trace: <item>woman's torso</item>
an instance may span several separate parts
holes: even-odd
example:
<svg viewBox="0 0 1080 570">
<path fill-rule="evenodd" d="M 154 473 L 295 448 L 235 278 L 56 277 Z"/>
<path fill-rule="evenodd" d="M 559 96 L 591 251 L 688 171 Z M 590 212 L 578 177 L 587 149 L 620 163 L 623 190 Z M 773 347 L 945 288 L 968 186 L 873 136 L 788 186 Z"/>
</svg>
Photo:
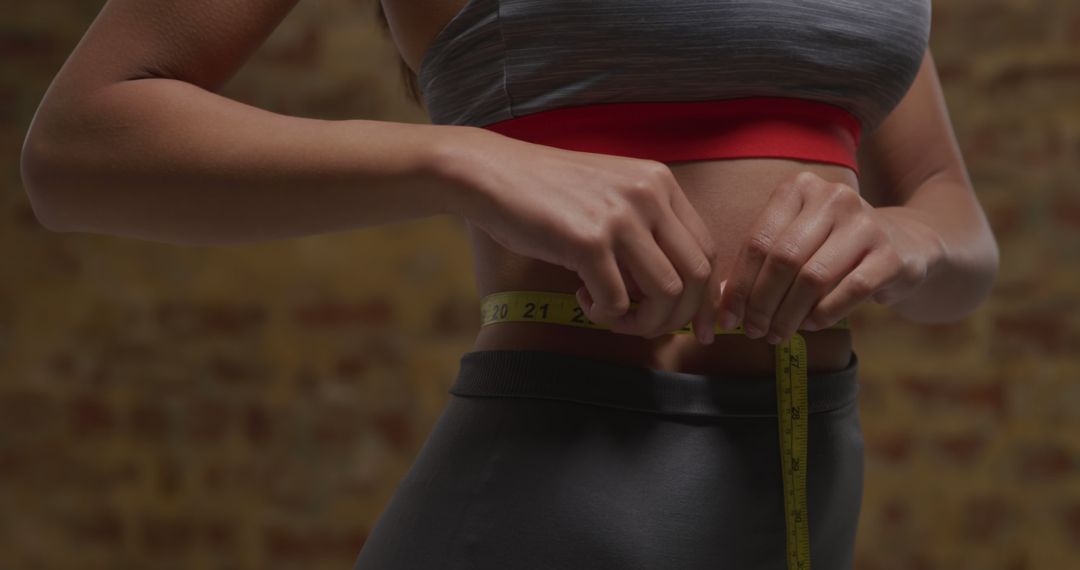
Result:
<svg viewBox="0 0 1080 570">
<path fill-rule="evenodd" d="M 768 372 L 773 370 L 773 347 L 762 338 L 751 339 L 743 335 L 719 334 L 711 345 L 702 345 L 690 334 L 672 334 L 650 339 L 607 331 L 541 323 L 505 322 L 481 327 L 472 350 L 505 349 L 535 349 L 577 354 L 640 366 L 694 373 Z M 824 163 L 775 158 L 739 158 L 735 159 L 686 161 L 668 164 L 686 196 L 710 230 L 719 250 L 714 271 L 728 272 L 754 221 L 759 217 L 773 189 L 783 180 L 805 170 L 830 181 L 844 183 L 860 191 L 857 175 L 846 167 Z M 544 290 L 572 294 L 582 284 L 579 276 L 570 270 L 516 254 L 501 246 L 476 226 L 469 224 L 475 264 L 474 269 L 479 296 L 510 290 Z M 465 5 L 468 0 L 382 0 L 392 33 L 405 61 L 416 71 L 434 37 Z M 840 370 L 848 363 L 852 346 L 851 332 L 842 328 L 800 333 L 806 339 L 809 371 Z"/>
<path fill-rule="evenodd" d="M 541 323 L 505 322 L 482 326 L 473 346 L 473 350 L 526 348 L 577 354 L 667 370 L 696 373 L 768 372 L 774 369 L 773 347 L 762 338 L 752 339 L 740 334 L 718 334 L 711 345 L 702 345 L 690 334 L 669 334 L 652 339 L 600 330 Z M 811 171 L 829 181 L 846 183 L 858 190 L 857 180 L 853 172 L 845 167 L 783 159 L 752 159 L 705 160 L 668 164 L 683 191 L 709 229 L 717 245 L 717 264 L 712 270 L 725 273 L 729 270 L 755 219 L 761 214 L 770 193 L 782 179 L 800 171 Z M 581 284 L 580 276 L 570 270 L 515 254 L 496 243 L 483 231 L 470 224 L 478 292 L 482 296 L 495 292 L 521 289 L 554 291 L 572 294 Z M 800 333 L 806 340 L 809 371 L 840 370 L 848 363 L 852 346 L 851 332 L 845 328 Z"/>
</svg>

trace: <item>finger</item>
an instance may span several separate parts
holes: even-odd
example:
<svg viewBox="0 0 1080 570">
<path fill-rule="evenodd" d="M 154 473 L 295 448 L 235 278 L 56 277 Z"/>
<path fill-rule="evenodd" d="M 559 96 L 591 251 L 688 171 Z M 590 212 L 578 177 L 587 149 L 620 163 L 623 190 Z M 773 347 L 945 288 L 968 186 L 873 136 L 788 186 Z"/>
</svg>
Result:
<svg viewBox="0 0 1080 570">
<path fill-rule="evenodd" d="M 651 231 L 643 231 L 633 232 L 620 243 L 616 253 L 626 266 L 645 295 L 645 299 L 632 310 L 613 320 L 610 326 L 613 331 L 627 334 L 648 335 L 652 338 L 658 335 L 654 332 L 670 313 L 683 289 L 683 281 L 678 271 L 658 244 Z"/>
<path fill-rule="evenodd" d="M 667 255 L 678 272 L 683 283 L 683 287 L 672 311 L 662 322 L 656 331 L 656 335 L 667 334 L 684 326 L 702 306 L 708 278 L 712 272 L 712 262 L 703 250 L 699 241 L 672 212 L 657 228 L 655 233 L 658 244 Z"/>
<path fill-rule="evenodd" d="M 710 273 L 703 286 L 702 299 L 697 305 L 697 310 L 692 318 L 694 334 L 703 342 L 707 344 L 713 341 L 720 290 L 719 285 L 722 276 L 716 270 L 717 265 L 716 261 L 717 249 L 715 240 L 707 226 L 687 197 L 681 190 L 672 194 L 672 209 L 687 228 L 698 240 L 704 253 L 710 262 Z"/>
<path fill-rule="evenodd" d="M 711 262 L 717 252 L 715 241 L 705 222 L 683 192 L 679 189 L 671 194 L 671 205 L 672 211 L 685 227 L 695 238 L 701 249 Z"/>
<path fill-rule="evenodd" d="M 857 266 L 873 247 L 873 243 L 859 238 L 860 234 L 849 226 L 844 226 L 829 233 L 826 239 L 802 265 L 796 275 L 793 282 L 773 316 L 769 326 L 769 335 L 775 335 L 776 343 L 790 338 L 805 320 L 815 305 L 837 286 L 842 279 Z"/>
<path fill-rule="evenodd" d="M 621 277 L 627 288 L 627 290 L 630 296 L 631 303 L 635 303 L 644 300 L 646 296 L 630 272 L 617 260 L 616 262 L 619 268 Z"/>
<path fill-rule="evenodd" d="M 724 285 L 721 272 L 717 270 L 715 263 L 706 284 L 705 296 L 693 318 L 692 325 L 695 334 L 704 344 L 711 344 L 714 340 L 720 296 Z"/>
<path fill-rule="evenodd" d="M 630 299 L 612 251 L 606 248 L 600 248 L 579 268 L 579 275 L 584 283 L 592 303 L 587 306 L 579 299 L 586 316 L 592 321 L 606 325 L 629 310 L 630 306 Z"/>
<path fill-rule="evenodd" d="M 818 330 L 830 327 L 852 312 L 860 304 L 893 279 L 896 274 L 896 267 L 888 261 L 882 250 L 872 250 L 855 267 L 842 278 L 835 288 L 823 297 L 809 313 L 808 318 L 811 324 L 807 330 Z"/>
<path fill-rule="evenodd" d="M 826 242 L 833 240 L 830 236 L 836 228 L 835 219 L 826 204 L 819 202 L 813 204 L 804 202 L 802 209 L 781 233 L 768 253 L 758 276 L 754 283 L 747 305 L 746 316 L 747 327 L 763 331 L 775 332 L 773 322 L 785 298 L 793 294 L 801 294 L 805 296 L 806 292 L 792 291 L 796 277 L 804 266 Z M 794 328 L 801 320 L 790 325 Z"/>
<path fill-rule="evenodd" d="M 761 267 L 777 236 L 801 210 L 802 200 L 800 192 L 790 184 L 784 184 L 777 187 L 764 208 L 763 213 L 755 222 L 749 232 L 748 237 L 741 245 L 726 279 L 726 286 L 720 302 L 722 312 L 730 312 L 735 318 L 732 327 L 745 320 L 747 305 L 756 279 Z M 765 332 L 763 328 L 753 335 L 747 326 L 747 336 L 755 339 Z"/>
</svg>

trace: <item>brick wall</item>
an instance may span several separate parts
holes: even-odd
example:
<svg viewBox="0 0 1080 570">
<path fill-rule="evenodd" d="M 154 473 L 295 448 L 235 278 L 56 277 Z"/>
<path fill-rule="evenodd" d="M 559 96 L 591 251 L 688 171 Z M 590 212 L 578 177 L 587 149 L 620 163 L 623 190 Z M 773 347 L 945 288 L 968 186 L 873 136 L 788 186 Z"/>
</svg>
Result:
<svg viewBox="0 0 1080 570">
<path fill-rule="evenodd" d="M 239 246 L 181 247 L 99 235 L 51 233 L 38 225 L 18 178 L 18 156 L 27 125 L 48 83 L 102 5 L 101 1 L 19 0 L 5 4 L 0 26 L 0 410 L 0 568 L 347 568 L 442 408 L 461 353 L 467 350 L 479 326 L 468 241 L 459 220 L 445 216 L 358 231 Z M 905 323 L 878 305 L 864 305 L 853 318 L 857 351 L 863 359 L 861 409 L 868 457 L 858 552 L 858 570 L 1058 569 L 1080 565 L 1080 300 L 1080 169 L 1080 5 L 1072 0 L 952 0 L 935 2 L 932 41 L 955 128 L 979 196 L 999 237 L 1003 268 L 992 297 L 975 315 L 959 323 L 933 326 Z M 409 105 L 397 79 L 395 49 L 374 27 L 370 0 L 301 2 L 224 91 L 225 95 L 281 113 L 327 118 L 365 118 L 425 123 L 423 112 Z"/>
</svg>

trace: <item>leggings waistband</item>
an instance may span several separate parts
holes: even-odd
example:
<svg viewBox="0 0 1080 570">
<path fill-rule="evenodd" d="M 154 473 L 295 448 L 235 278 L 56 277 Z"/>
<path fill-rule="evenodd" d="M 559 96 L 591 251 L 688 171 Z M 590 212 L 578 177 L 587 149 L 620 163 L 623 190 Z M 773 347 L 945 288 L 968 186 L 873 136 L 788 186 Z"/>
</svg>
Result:
<svg viewBox="0 0 1080 570">
<path fill-rule="evenodd" d="M 776 416 L 776 379 L 774 373 L 756 374 L 696 374 L 627 365 L 583 356 L 548 351 L 515 349 L 469 351 L 462 355 L 457 376 L 448 392 L 454 396 L 535 398 L 561 400 L 654 413 L 701 416 Z M 807 373 L 809 414 L 841 408 L 855 400 L 858 392 L 858 356 L 852 351 L 848 364 L 841 370 Z"/>
</svg>

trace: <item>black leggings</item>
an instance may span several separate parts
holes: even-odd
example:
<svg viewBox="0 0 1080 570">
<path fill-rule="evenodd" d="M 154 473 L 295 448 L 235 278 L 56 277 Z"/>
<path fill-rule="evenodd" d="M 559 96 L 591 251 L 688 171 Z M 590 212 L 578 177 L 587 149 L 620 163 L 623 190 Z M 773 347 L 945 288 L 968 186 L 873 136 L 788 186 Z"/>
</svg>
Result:
<svg viewBox="0 0 1080 570">
<path fill-rule="evenodd" d="M 410 468 L 371 531 L 359 554 L 353 570 L 538 570 L 542 569 L 637 570 L 786 569 L 785 530 L 774 375 L 702 375 L 623 365 L 580 356 L 533 350 L 484 350 L 464 353 L 448 402 Z M 851 570 L 863 484 L 863 439 L 856 402 L 858 358 L 853 351 L 843 371 L 809 374 L 807 494 L 812 568 Z"/>
</svg>

